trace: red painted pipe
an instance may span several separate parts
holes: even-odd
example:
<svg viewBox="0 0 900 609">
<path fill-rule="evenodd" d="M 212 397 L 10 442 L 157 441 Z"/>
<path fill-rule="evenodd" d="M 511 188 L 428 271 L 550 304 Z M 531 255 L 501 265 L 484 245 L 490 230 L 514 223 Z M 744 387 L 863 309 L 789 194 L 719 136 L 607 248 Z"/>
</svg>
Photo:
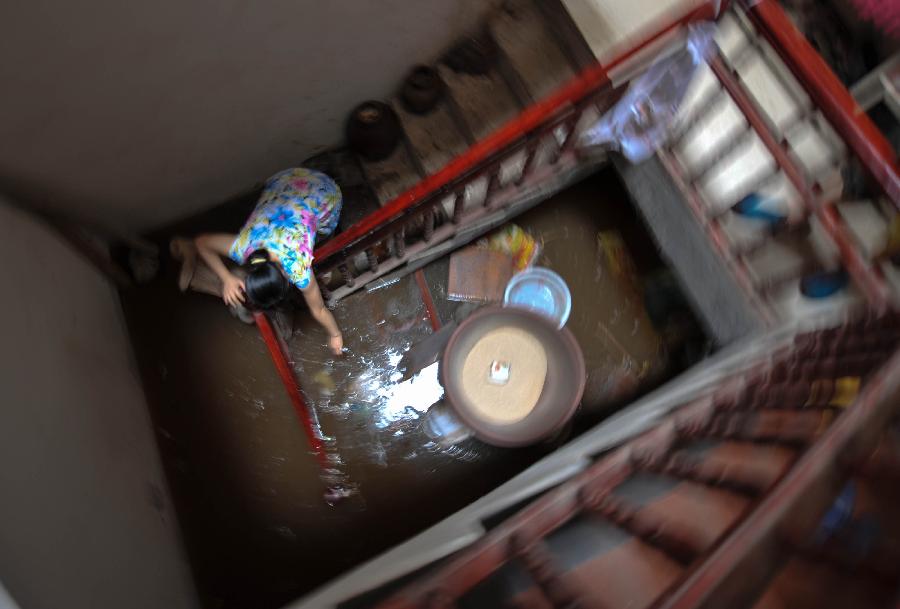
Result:
<svg viewBox="0 0 900 609">
<path fill-rule="evenodd" d="M 600 88 L 611 85 L 609 73 L 655 42 L 687 23 L 713 19 L 718 16 L 717 9 L 720 2 L 709 0 L 653 34 L 645 40 L 605 65 L 596 64 L 587 68 L 552 95 L 530 106 L 516 117 L 451 161 L 436 173 L 424 179 L 357 223 L 324 244 L 314 252 L 315 263 L 321 263 L 334 256 L 348 246 L 358 241 L 414 205 L 433 195 L 456 179 L 478 168 L 491 157 L 519 141 L 522 137 L 538 128 L 567 108 L 594 93 Z"/>
<path fill-rule="evenodd" d="M 415 274 L 415 278 L 420 290 L 426 310 L 433 332 L 437 332 L 441 327 L 441 323 L 434 304 L 431 293 L 426 280 L 423 270 L 419 269 Z"/>
<path fill-rule="evenodd" d="M 288 395 L 307 436 L 308 441 L 324 473 L 329 467 L 329 463 L 323 442 L 313 421 L 308 408 L 303 398 L 293 372 L 281 347 L 278 338 L 264 312 L 254 312 L 254 318 Z"/>
</svg>

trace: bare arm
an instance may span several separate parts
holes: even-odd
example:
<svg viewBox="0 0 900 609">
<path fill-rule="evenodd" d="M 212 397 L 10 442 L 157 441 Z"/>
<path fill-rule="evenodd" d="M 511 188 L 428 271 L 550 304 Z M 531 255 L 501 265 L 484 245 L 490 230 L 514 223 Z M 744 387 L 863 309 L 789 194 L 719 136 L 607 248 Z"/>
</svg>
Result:
<svg viewBox="0 0 900 609">
<path fill-rule="evenodd" d="M 213 270 L 223 283 L 223 300 L 229 305 L 234 305 L 245 300 L 243 281 L 231 273 L 223 262 L 222 257 L 228 255 L 232 243 L 236 240 L 236 235 L 218 233 L 220 234 L 203 234 L 196 237 L 194 241 L 199 254 L 206 264 Z"/>
<path fill-rule="evenodd" d="M 324 327 L 329 335 L 328 345 L 335 355 L 340 355 L 343 347 L 343 341 L 342 334 L 331 312 L 326 308 L 318 285 L 316 281 L 315 276 L 311 276 L 309 285 L 301 291 L 314 319 Z"/>
</svg>

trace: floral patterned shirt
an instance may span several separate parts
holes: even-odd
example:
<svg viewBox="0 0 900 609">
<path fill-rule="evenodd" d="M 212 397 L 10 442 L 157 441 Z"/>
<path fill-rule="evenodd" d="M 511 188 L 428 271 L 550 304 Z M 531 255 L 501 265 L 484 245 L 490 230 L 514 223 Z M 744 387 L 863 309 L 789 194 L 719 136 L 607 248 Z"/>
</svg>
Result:
<svg viewBox="0 0 900 609">
<path fill-rule="evenodd" d="M 244 264 L 251 253 L 259 249 L 266 249 L 274 260 L 278 261 L 292 283 L 302 289 L 309 285 L 316 233 L 329 236 L 336 228 L 342 201 L 342 194 L 336 183 L 328 176 L 320 172 L 303 168 L 293 168 L 279 172 L 268 179 L 257 205 L 230 248 L 230 257 L 240 264 Z"/>
</svg>

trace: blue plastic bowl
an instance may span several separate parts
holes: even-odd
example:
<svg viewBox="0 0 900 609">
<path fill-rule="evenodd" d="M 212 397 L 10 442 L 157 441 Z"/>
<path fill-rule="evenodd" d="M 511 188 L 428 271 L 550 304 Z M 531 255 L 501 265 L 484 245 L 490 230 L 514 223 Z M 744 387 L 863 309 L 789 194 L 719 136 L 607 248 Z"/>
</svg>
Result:
<svg viewBox="0 0 900 609">
<path fill-rule="evenodd" d="M 540 267 L 533 267 L 515 275 L 507 285 L 504 296 L 504 306 L 517 307 L 532 311 L 550 319 L 561 329 L 566 323 L 571 311 L 571 294 L 565 281 L 556 273 L 546 268 Z"/>
</svg>

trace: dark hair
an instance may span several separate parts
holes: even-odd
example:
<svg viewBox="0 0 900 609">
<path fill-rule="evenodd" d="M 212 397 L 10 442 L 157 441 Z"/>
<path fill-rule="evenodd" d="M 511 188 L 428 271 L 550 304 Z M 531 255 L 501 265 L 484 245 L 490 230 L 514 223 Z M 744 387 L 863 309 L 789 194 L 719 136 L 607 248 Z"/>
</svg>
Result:
<svg viewBox="0 0 900 609">
<path fill-rule="evenodd" d="M 288 295 L 290 290 L 290 283 L 280 270 L 277 264 L 270 260 L 267 250 L 262 249 L 253 251 L 247 259 L 245 267 L 248 273 L 245 279 L 245 291 L 252 307 L 260 309 L 269 309 L 274 307 L 284 300 Z"/>
</svg>

